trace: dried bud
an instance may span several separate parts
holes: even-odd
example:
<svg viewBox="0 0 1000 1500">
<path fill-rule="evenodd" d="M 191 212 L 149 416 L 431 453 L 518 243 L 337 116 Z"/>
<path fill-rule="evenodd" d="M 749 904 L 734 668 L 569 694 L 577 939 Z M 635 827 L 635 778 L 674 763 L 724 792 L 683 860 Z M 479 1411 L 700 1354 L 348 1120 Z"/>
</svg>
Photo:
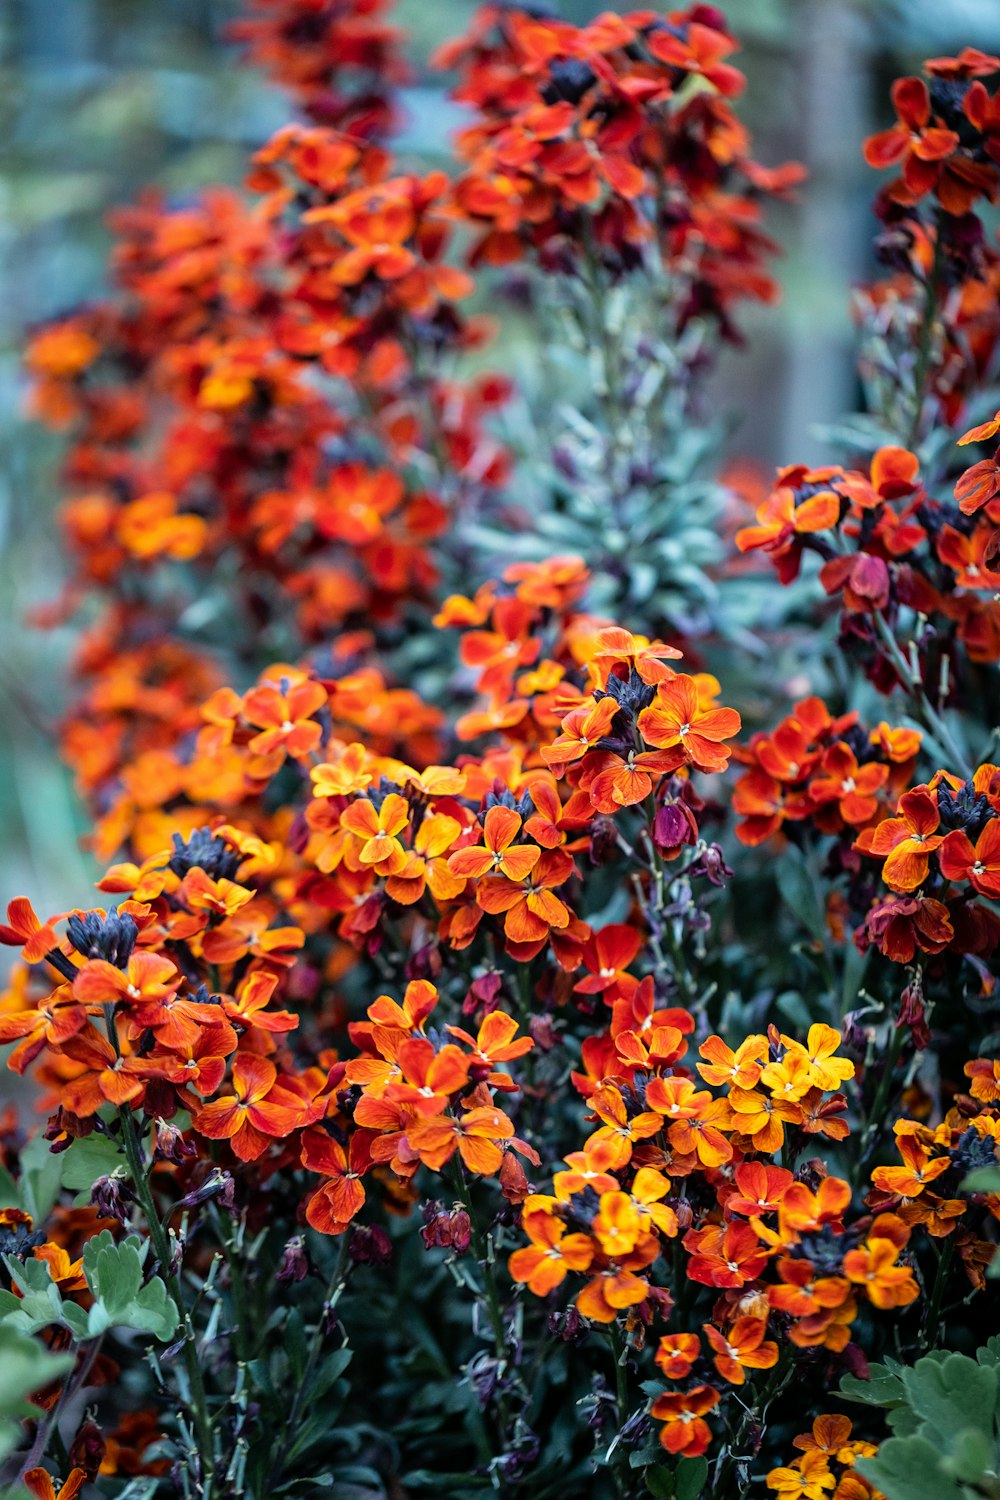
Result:
<svg viewBox="0 0 1000 1500">
<path fill-rule="evenodd" d="M 353 1229 L 349 1250 L 351 1257 L 356 1263 L 370 1265 L 378 1269 L 384 1268 L 390 1263 L 392 1256 L 392 1244 L 388 1234 L 382 1226 L 372 1225 Z"/>
<path fill-rule="evenodd" d="M 300 1282 L 308 1275 L 311 1268 L 303 1237 L 297 1235 L 288 1240 L 284 1248 L 281 1261 L 275 1275 L 278 1282 L 283 1284 Z"/>
<path fill-rule="evenodd" d="M 216 1201 L 219 1207 L 232 1210 L 235 1206 L 235 1185 L 231 1176 L 228 1172 L 216 1167 L 200 1185 L 193 1189 L 178 1202 L 176 1208 L 190 1208 L 212 1199 Z"/>
<path fill-rule="evenodd" d="M 98 1178 L 94 1183 L 91 1194 L 91 1202 L 101 1217 L 113 1219 L 123 1225 L 127 1222 L 129 1206 L 134 1200 L 134 1194 L 126 1178 L 124 1171 L 121 1170 Z"/>
<path fill-rule="evenodd" d="M 559 1042 L 559 1037 L 555 1029 L 552 1017 L 548 1015 L 533 1014 L 530 1018 L 528 1025 L 528 1030 L 537 1047 L 544 1051 L 551 1051 Z"/>
<path fill-rule="evenodd" d="M 72 1466 L 83 1470 L 89 1483 L 95 1480 L 106 1451 L 106 1444 L 102 1433 L 96 1422 L 88 1415 L 79 1428 L 69 1450 L 69 1459 Z"/>
<path fill-rule="evenodd" d="M 168 1161 L 177 1164 L 197 1156 L 197 1148 L 193 1142 L 186 1141 L 181 1130 L 160 1118 L 153 1123 L 153 1160 Z"/>
<path fill-rule="evenodd" d="M 450 1218 L 450 1231 L 452 1248 L 458 1254 L 463 1254 L 468 1250 L 471 1240 L 471 1224 L 468 1212 L 464 1208 L 453 1211 Z"/>
</svg>

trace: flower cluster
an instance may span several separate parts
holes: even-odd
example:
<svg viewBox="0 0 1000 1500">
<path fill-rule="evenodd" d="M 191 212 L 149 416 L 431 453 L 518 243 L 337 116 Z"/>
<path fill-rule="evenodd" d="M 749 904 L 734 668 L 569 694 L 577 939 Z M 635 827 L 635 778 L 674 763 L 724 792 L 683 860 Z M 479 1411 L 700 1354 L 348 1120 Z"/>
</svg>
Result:
<svg viewBox="0 0 1000 1500">
<path fill-rule="evenodd" d="M 793 1446 L 801 1453 L 789 1466 L 775 1467 L 767 1476 L 767 1485 L 783 1500 L 806 1500 L 815 1495 L 829 1495 L 831 1500 L 880 1500 L 881 1492 L 855 1472 L 855 1460 L 876 1452 L 875 1444 L 850 1437 L 854 1426 L 848 1418 L 838 1415 L 821 1415 L 816 1418 L 809 1432 L 793 1439 Z"/>
<path fill-rule="evenodd" d="M 968 49 L 895 86 L 896 123 L 866 144 L 869 163 L 899 169 L 877 200 L 884 279 L 858 295 L 866 410 L 828 466 L 783 465 L 749 517 L 709 473 L 716 441 L 697 398 L 740 304 L 775 298 L 762 206 L 801 175 L 757 165 L 736 110 L 735 42 L 715 5 L 560 22 L 542 5 L 486 4 L 441 55 L 465 112 L 453 173 L 393 144 L 408 65 L 386 0 L 255 0 L 235 28 L 247 55 L 288 88 L 300 115 L 255 151 L 243 192 L 211 190 L 177 208 L 150 197 L 117 216 L 113 293 L 33 334 L 27 352 L 36 415 L 68 430 L 62 522 L 70 579 L 43 624 L 84 617 L 60 746 L 85 799 L 100 905 L 39 916 L 24 897 L 10 902 L 0 941 L 21 953 L 0 1000 L 0 1045 L 46 1123 L 0 1117 L 0 1354 L 25 1376 L 9 1410 L 0 1392 L 0 1481 L 69 1500 L 86 1486 L 193 1500 L 286 1493 L 665 1494 L 732 1500 L 766 1485 L 783 1500 L 881 1500 L 860 1473 L 885 1433 L 880 1416 L 819 1415 L 785 1464 L 788 1439 L 873 1365 L 968 1340 L 963 1318 L 995 1316 L 1000 1080 L 992 1021 L 1000 959 L 1000 777 L 991 742 L 1000 645 L 997 454 L 966 465 L 965 449 L 997 438 L 1000 261 L 974 211 L 997 191 L 996 60 Z M 482 306 L 513 311 L 538 367 L 537 388 L 482 365 L 497 328 Z"/>
<path fill-rule="evenodd" d="M 746 82 L 727 59 L 737 47 L 717 7 L 699 4 L 666 18 L 644 11 L 624 17 L 607 13 L 582 26 L 497 5 L 484 5 L 467 36 L 441 49 L 439 63 L 461 70 L 457 97 L 479 117 L 459 136 L 458 149 L 466 167 L 455 188 L 458 207 L 478 231 L 473 260 L 505 265 L 530 253 L 550 265 L 595 254 L 624 269 L 652 251 L 675 280 L 671 293 L 678 330 L 694 318 L 715 317 L 729 334 L 733 304 L 747 299 L 771 301 L 777 289 L 765 266 L 776 248 L 761 228 L 760 197 L 788 191 L 804 175 L 797 163 L 766 170 L 749 157 L 749 139 L 729 104 Z"/>
<path fill-rule="evenodd" d="M 666 1241 L 679 1237 L 688 1281 L 720 1291 L 700 1336 L 696 1330 L 663 1334 L 656 1349 L 656 1365 L 671 1385 L 653 1400 L 651 1416 L 663 1422 L 659 1439 L 668 1452 L 699 1456 L 711 1441 L 706 1415 L 720 1404 L 725 1389 L 704 1379 L 742 1386 L 750 1370 L 776 1367 L 780 1346 L 844 1350 L 862 1298 L 878 1309 L 905 1307 L 919 1296 L 911 1267 L 901 1258 L 911 1234 L 904 1220 L 891 1212 L 845 1224 L 852 1194 L 848 1182 L 823 1173 L 821 1161 L 811 1159 L 796 1172 L 773 1162 L 778 1155 L 793 1165 L 813 1138 L 841 1140 L 848 1134 L 840 1085 L 855 1075 L 852 1061 L 837 1055 L 841 1035 L 827 1026 L 813 1025 L 805 1045 L 777 1031 L 747 1037 L 733 1050 L 717 1035 L 701 1044 L 694 1070 L 685 1061 L 694 1019 L 684 1010 L 657 1010 L 648 980 L 630 990 L 623 972 L 611 987 L 613 1014 L 600 1077 L 579 1081 L 598 1127 L 553 1179 L 553 1196 L 532 1195 L 524 1202 L 524 1226 L 532 1244 L 511 1256 L 510 1273 L 539 1296 L 551 1292 L 572 1271 L 588 1277 L 574 1304 L 590 1320 L 608 1324 L 633 1307 L 644 1327 L 669 1319 L 682 1290 L 655 1284 Z M 674 1382 L 695 1381 L 679 1391 Z"/>
</svg>

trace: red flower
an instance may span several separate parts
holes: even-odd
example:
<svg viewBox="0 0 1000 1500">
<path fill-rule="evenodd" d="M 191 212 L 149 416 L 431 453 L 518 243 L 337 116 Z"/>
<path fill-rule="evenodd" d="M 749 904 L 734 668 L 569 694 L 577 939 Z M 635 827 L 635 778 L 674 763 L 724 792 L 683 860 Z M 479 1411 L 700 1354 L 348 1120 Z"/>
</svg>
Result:
<svg viewBox="0 0 1000 1500">
<path fill-rule="evenodd" d="M 891 96 L 898 118 L 896 125 L 867 139 L 864 148 L 865 159 L 870 167 L 881 169 L 902 164 L 907 201 L 915 202 L 936 186 L 941 173 L 941 163 L 957 150 L 960 139 L 955 132 L 932 123 L 930 94 L 926 83 L 916 76 L 896 80 L 892 87 Z"/>
</svg>

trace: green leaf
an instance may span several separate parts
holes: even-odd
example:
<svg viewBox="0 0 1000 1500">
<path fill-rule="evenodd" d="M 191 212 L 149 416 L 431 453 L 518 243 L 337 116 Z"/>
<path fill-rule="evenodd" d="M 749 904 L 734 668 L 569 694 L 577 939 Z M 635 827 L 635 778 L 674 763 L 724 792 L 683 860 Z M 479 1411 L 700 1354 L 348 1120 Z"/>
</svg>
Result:
<svg viewBox="0 0 1000 1500">
<path fill-rule="evenodd" d="M 109 1231 L 103 1231 L 100 1235 L 92 1237 L 85 1246 L 83 1258 L 85 1278 L 92 1292 L 104 1305 L 112 1321 L 116 1321 L 115 1312 L 126 1310 L 137 1294 L 142 1283 L 142 1266 L 136 1238 L 131 1236 L 119 1245 L 115 1244 Z"/>
<path fill-rule="evenodd" d="M 957 1433 L 949 1442 L 947 1455 L 942 1462 L 943 1469 L 951 1477 L 970 1485 L 976 1486 L 993 1466 L 995 1455 L 994 1444 L 979 1428 L 967 1428 Z"/>
<path fill-rule="evenodd" d="M 19 1186 L 9 1171 L 0 1165 L 0 1206 L 5 1207 L 24 1209 L 22 1198 Z"/>
<path fill-rule="evenodd" d="M 1000 1166 L 988 1166 L 973 1170 L 963 1180 L 960 1185 L 960 1191 L 980 1193 L 1000 1193 Z"/>
<path fill-rule="evenodd" d="M 962 1500 L 962 1492 L 957 1483 L 942 1472 L 939 1448 L 928 1439 L 918 1435 L 904 1438 L 895 1437 L 887 1439 L 874 1457 L 857 1461 L 856 1470 L 883 1492 L 887 1500 Z"/>
<path fill-rule="evenodd" d="M 708 1477 L 708 1461 L 703 1457 L 682 1458 L 678 1465 L 675 1476 L 675 1490 L 676 1500 L 697 1500 L 701 1494 Z"/>
<path fill-rule="evenodd" d="M 777 864 L 776 873 L 777 885 L 783 901 L 816 941 L 823 945 L 827 940 L 828 932 L 822 904 L 818 895 L 816 882 L 802 852 L 790 844 L 782 853 L 781 859 Z"/>
<path fill-rule="evenodd" d="M 27 1144 L 21 1154 L 21 1173 L 19 1185 L 23 1208 L 30 1214 L 35 1225 L 41 1225 L 47 1217 L 61 1188 L 63 1163 L 61 1154 L 53 1152 L 42 1134 L 36 1134 Z"/>
<path fill-rule="evenodd" d="M 903 1382 L 913 1411 L 931 1428 L 922 1435 L 942 1446 L 955 1431 L 974 1427 L 992 1438 L 997 1399 L 997 1372 L 995 1368 L 980 1365 L 966 1356 L 956 1353 L 939 1362 L 924 1358 L 903 1373 Z"/>
<path fill-rule="evenodd" d="M 111 1175 L 125 1166 L 125 1158 L 118 1146 L 108 1137 L 96 1133 L 74 1141 L 62 1156 L 62 1182 L 65 1187 L 76 1192 L 89 1191 L 100 1177 Z"/>
<path fill-rule="evenodd" d="M 8 1254 L 3 1258 L 12 1280 L 22 1295 L 13 1298 L 13 1304 L 8 1299 L 13 1294 L 6 1294 L 1 1308 L 4 1324 L 29 1335 L 51 1325 L 63 1322 L 63 1303 L 46 1262 L 32 1257 L 23 1262 Z"/>
<path fill-rule="evenodd" d="M 864 1380 L 852 1375 L 845 1376 L 841 1383 L 840 1392 L 846 1399 L 869 1405 L 888 1408 L 902 1405 L 905 1400 L 905 1389 L 900 1378 L 883 1365 L 874 1364 L 870 1368 L 870 1379 Z"/>
<path fill-rule="evenodd" d="M 656 1464 L 646 1469 L 643 1477 L 649 1494 L 656 1500 L 672 1500 L 675 1495 L 673 1474 L 663 1464 Z"/>
<path fill-rule="evenodd" d="M 111 1326 L 123 1326 L 150 1333 L 165 1343 L 172 1337 L 178 1325 L 178 1312 L 163 1280 L 156 1275 L 143 1285 L 143 1268 L 148 1246 L 133 1235 L 116 1245 L 108 1230 L 88 1241 L 83 1253 L 84 1273 L 95 1300 L 87 1319 L 87 1335 L 94 1338 Z"/>
<path fill-rule="evenodd" d="M 23 1417 L 38 1416 L 38 1410 L 29 1400 L 30 1395 L 73 1368 L 74 1358 L 71 1354 L 52 1356 L 39 1341 L 12 1327 L 5 1321 L 0 1321 L 0 1368 L 3 1377 L 0 1383 L 0 1461 L 13 1451 L 20 1437 L 20 1430 L 17 1424 Z"/>
</svg>

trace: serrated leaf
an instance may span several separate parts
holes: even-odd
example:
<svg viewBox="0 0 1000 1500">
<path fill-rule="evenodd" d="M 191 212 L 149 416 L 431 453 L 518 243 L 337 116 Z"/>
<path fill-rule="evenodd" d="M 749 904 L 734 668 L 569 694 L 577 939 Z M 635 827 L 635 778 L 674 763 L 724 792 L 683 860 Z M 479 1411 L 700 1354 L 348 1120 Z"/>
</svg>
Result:
<svg viewBox="0 0 1000 1500">
<path fill-rule="evenodd" d="M 931 1429 L 926 1435 L 932 1442 L 936 1437 L 942 1445 L 957 1429 L 974 1428 L 992 1437 L 997 1400 L 997 1372 L 995 1368 L 978 1364 L 966 1356 L 956 1353 L 940 1361 L 922 1359 L 904 1373 L 902 1378 L 908 1399 L 915 1413 Z"/>
<path fill-rule="evenodd" d="M 112 1326 L 123 1326 L 151 1334 L 165 1343 L 175 1334 L 179 1319 L 177 1309 L 162 1279 L 156 1275 L 143 1285 L 143 1264 L 146 1257 L 146 1245 L 133 1235 L 116 1245 L 108 1230 L 90 1240 L 84 1250 L 84 1274 L 96 1300 L 88 1315 L 88 1334 L 92 1337 Z"/>
<path fill-rule="evenodd" d="M 858 1460 L 856 1466 L 858 1473 L 871 1482 L 890 1500 L 962 1500 L 962 1492 L 957 1482 L 942 1472 L 939 1449 L 928 1439 L 918 1435 L 903 1438 L 895 1437 L 887 1439 L 873 1458 Z"/>
</svg>

